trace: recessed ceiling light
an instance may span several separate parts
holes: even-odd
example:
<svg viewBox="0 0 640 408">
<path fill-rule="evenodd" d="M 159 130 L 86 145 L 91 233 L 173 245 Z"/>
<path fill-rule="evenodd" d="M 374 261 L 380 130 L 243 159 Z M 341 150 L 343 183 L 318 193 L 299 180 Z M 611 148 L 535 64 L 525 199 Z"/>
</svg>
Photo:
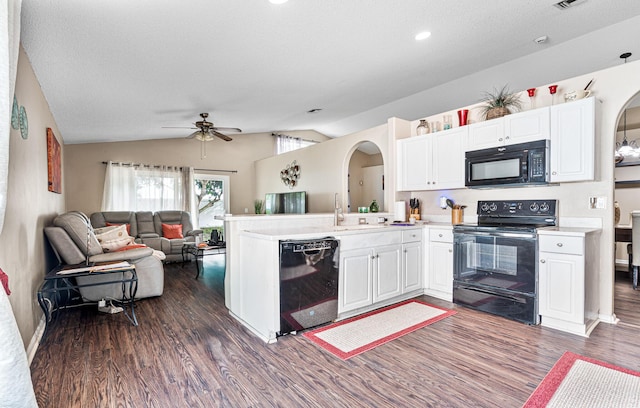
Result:
<svg viewBox="0 0 640 408">
<path fill-rule="evenodd" d="M 415 37 L 415 40 L 419 41 L 430 37 L 431 36 L 431 32 L 426 31 L 418 33 Z"/>
<path fill-rule="evenodd" d="M 270 3 L 280 5 L 278 4 L 283 4 L 287 2 L 289 0 L 269 0 Z"/>
</svg>

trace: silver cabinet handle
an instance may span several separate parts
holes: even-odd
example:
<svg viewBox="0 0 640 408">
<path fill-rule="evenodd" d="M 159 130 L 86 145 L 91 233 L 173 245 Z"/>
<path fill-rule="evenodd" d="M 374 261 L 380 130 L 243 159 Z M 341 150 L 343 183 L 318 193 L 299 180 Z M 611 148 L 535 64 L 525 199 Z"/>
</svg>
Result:
<svg viewBox="0 0 640 408">
<path fill-rule="evenodd" d="M 448 252 L 451 253 L 454 251 L 452 249 L 448 249 Z"/>
<path fill-rule="evenodd" d="M 552 175 L 557 175 L 557 173 L 558 172 L 554 171 L 553 170 Z"/>
<path fill-rule="evenodd" d="M 543 259 L 540 260 L 541 263 L 545 263 L 546 261 Z"/>
<path fill-rule="evenodd" d="M 557 243 L 558 248 L 559 247 L 563 247 L 563 244 L 561 243 Z"/>
<path fill-rule="evenodd" d="M 503 138 L 499 138 L 498 141 L 503 141 Z"/>
<path fill-rule="evenodd" d="M 506 139 L 504 140 L 508 140 L 511 138 L 508 136 L 504 138 Z"/>
<path fill-rule="evenodd" d="M 441 238 L 443 237 L 443 234 L 441 234 L 437 235 Z"/>
</svg>

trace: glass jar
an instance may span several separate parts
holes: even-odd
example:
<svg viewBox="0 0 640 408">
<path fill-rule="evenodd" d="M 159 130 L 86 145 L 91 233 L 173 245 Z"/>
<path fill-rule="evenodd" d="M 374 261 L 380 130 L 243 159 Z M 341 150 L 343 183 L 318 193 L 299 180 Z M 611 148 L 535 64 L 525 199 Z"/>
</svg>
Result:
<svg viewBox="0 0 640 408">
<path fill-rule="evenodd" d="M 416 134 L 418 135 L 422 135 L 427 134 L 430 132 L 429 129 L 429 125 L 427 121 L 425 120 L 420 120 L 420 122 L 416 129 Z"/>
<path fill-rule="evenodd" d="M 369 208 L 370 210 L 370 212 L 375 213 L 379 211 L 379 206 L 376 200 L 374 199 L 371 204 Z"/>
</svg>

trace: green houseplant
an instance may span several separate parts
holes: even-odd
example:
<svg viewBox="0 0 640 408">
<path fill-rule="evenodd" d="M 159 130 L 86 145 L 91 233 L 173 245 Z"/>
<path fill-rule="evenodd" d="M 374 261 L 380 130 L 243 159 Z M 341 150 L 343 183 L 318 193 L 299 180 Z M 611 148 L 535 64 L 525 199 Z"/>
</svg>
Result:
<svg viewBox="0 0 640 408">
<path fill-rule="evenodd" d="M 522 107 L 519 94 L 510 92 L 507 84 L 501 90 L 494 88 L 492 92 L 485 92 L 482 102 L 485 104 L 482 107 L 482 115 L 488 120 L 504 116 L 511 113 L 511 109 L 518 110 Z"/>
</svg>

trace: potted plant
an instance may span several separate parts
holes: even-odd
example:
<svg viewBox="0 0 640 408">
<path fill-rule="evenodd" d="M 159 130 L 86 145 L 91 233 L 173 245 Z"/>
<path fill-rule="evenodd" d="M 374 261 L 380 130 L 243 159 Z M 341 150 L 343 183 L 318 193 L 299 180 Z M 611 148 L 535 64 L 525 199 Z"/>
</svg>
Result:
<svg viewBox="0 0 640 408">
<path fill-rule="evenodd" d="M 502 89 L 498 90 L 495 87 L 492 92 L 485 92 L 484 97 L 481 101 L 485 103 L 482 107 L 482 115 L 488 120 L 501 117 L 511 113 L 511 109 L 515 109 L 519 110 L 522 107 L 519 94 L 510 92 L 507 84 Z"/>
</svg>

